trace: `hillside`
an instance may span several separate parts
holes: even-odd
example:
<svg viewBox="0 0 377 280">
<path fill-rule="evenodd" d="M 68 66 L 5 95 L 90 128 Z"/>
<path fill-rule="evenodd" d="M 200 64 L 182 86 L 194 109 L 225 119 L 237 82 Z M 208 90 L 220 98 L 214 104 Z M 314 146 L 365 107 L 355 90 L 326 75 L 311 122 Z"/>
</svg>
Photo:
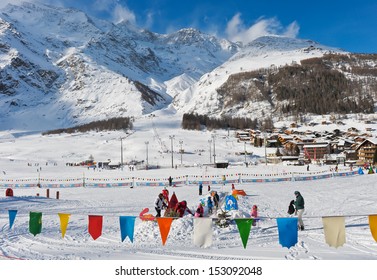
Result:
<svg viewBox="0 0 377 280">
<path fill-rule="evenodd" d="M 157 34 L 125 22 L 115 24 L 90 17 L 81 11 L 25 2 L 19 5 L 9 5 L 0 11 L 0 130 L 31 130 L 38 131 L 69 127 L 114 117 L 138 117 L 168 108 L 174 110 L 179 114 L 192 113 L 211 116 L 244 117 L 252 119 L 277 119 L 288 116 L 358 113 L 370 114 L 375 112 L 376 96 L 376 71 L 377 59 L 375 55 L 352 54 L 336 48 L 324 46 L 314 41 L 276 36 L 259 37 L 247 45 L 232 42 L 188 28 L 169 34 Z"/>
</svg>

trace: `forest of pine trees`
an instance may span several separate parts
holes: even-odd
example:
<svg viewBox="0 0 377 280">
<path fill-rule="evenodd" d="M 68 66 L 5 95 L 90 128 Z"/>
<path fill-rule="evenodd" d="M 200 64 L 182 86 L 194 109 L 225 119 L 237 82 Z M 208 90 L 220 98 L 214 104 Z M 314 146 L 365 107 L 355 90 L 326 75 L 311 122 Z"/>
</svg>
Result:
<svg viewBox="0 0 377 280">
<path fill-rule="evenodd" d="M 187 113 L 183 115 L 182 122 L 182 128 L 190 130 L 200 130 L 204 128 L 209 130 L 220 129 L 260 129 L 264 130 L 273 128 L 273 124 L 272 120 L 268 118 L 260 121 L 256 119 L 242 118 L 236 118 L 228 117 L 224 116 L 220 118 L 212 118 L 205 115 L 201 115 L 195 114 Z"/>
<path fill-rule="evenodd" d="M 95 121 L 85 124 L 70 128 L 64 128 L 60 129 L 52 130 L 42 133 L 42 135 L 54 134 L 67 133 L 86 132 L 89 131 L 97 131 L 120 130 L 124 130 L 131 129 L 133 128 L 133 124 L 131 118 L 125 117 L 123 118 L 113 118 L 106 120 Z"/>
<path fill-rule="evenodd" d="M 377 62 L 377 55 L 373 54 L 364 55 L 360 54 L 328 54 L 321 57 L 302 60 L 300 64 L 287 65 L 279 68 L 275 67 L 240 73 L 231 75 L 228 80 L 217 90 L 224 108 L 239 107 L 251 102 L 267 101 L 274 113 L 284 116 L 296 116 L 309 113 L 317 115 L 335 113 L 341 114 L 354 113 L 374 113 L 374 105 L 377 100 L 377 70 L 374 66 Z"/>
</svg>

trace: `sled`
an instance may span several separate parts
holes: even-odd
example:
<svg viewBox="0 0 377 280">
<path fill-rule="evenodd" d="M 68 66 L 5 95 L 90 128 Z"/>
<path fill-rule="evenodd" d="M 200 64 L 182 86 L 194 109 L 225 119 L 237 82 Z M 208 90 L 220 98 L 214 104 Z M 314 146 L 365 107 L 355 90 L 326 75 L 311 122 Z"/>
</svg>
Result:
<svg viewBox="0 0 377 280">
<path fill-rule="evenodd" d="M 246 194 L 244 190 L 233 190 L 232 193 L 232 195 L 237 195 L 246 196 Z"/>
<path fill-rule="evenodd" d="M 139 217 L 142 221 L 154 221 L 156 217 L 151 214 L 147 214 L 149 210 L 149 208 L 145 208 L 140 212 Z"/>
</svg>

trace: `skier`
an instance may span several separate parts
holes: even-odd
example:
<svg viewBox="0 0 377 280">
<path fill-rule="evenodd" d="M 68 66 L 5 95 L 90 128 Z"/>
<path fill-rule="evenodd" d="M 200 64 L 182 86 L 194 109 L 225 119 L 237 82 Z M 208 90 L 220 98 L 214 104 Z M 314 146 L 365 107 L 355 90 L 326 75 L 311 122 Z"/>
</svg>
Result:
<svg viewBox="0 0 377 280">
<path fill-rule="evenodd" d="M 161 210 L 165 208 L 167 208 L 167 206 L 165 202 L 164 203 L 164 198 L 162 193 L 160 193 L 156 199 L 155 202 L 155 207 L 156 213 L 157 211 L 156 217 L 161 217 Z"/>
<path fill-rule="evenodd" d="M 199 195 L 202 195 L 202 192 L 203 186 L 201 182 L 199 185 Z"/>
<path fill-rule="evenodd" d="M 169 176 L 168 180 L 170 188 L 172 186 L 172 182 L 173 180 L 171 176 Z"/>
</svg>

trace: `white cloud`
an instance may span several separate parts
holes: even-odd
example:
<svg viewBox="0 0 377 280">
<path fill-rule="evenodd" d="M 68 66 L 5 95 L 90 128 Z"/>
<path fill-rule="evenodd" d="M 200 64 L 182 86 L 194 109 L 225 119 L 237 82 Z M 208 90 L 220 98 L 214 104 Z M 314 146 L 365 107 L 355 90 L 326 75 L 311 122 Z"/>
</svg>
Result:
<svg viewBox="0 0 377 280">
<path fill-rule="evenodd" d="M 116 4 L 114 9 L 112 13 L 113 15 L 113 21 L 116 23 L 118 23 L 122 21 L 128 21 L 135 25 L 136 21 L 136 17 L 134 13 L 125 6 L 119 5 L 121 4 Z"/>
<path fill-rule="evenodd" d="M 285 36 L 294 38 L 297 37 L 300 28 L 297 22 L 295 21 L 291 23 L 286 29 L 285 33 L 283 35 Z"/>
<path fill-rule="evenodd" d="M 111 10 L 115 3 L 114 1 L 106 0 L 96 0 L 93 4 L 93 9 L 100 11 L 111 11 Z"/>
<path fill-rule="evenodd" d="M 250 42 L 259 37 L 269 35 L 280 35 L 290 37 L 297 37 L 299 30 L 299 26 L 296 21 L 285 27 L 275 18 L 265 19 L 260 17 L 251 27 L 245 27 L 241 18 L 241 14 L 237 13 L 228 23 L 225 31 L 227 36 L 229 40 L 235 42 L 239 41 L 245 44 Z"/>
<path fill-rule="evenodd" d="M 144 25 L 144 28 L 148 28 L 147 29 L 152 27 L 154 22 L 154 12 L 151 11 L 147 13 L 146 21 Z"/>
</svg>

